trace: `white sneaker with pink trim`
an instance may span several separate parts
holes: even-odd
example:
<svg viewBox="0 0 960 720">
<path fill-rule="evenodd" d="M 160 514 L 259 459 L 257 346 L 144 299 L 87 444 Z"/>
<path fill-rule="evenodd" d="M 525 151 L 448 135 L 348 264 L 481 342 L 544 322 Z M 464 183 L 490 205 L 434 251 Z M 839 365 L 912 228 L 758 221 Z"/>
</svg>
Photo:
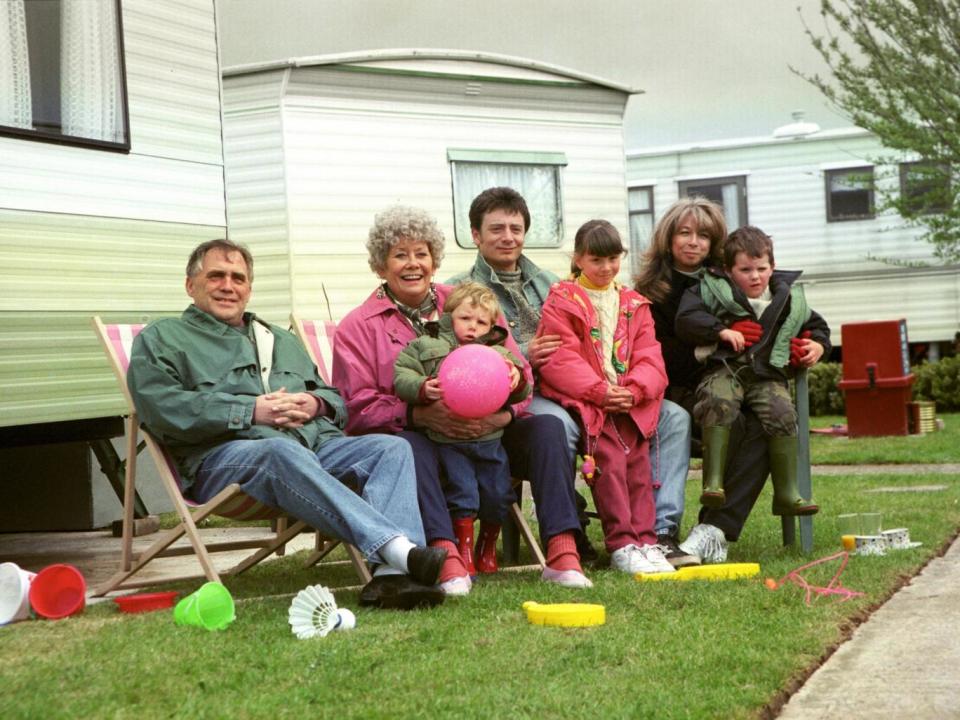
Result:
<svg viewBox="0 0 960 720">
<path fill-rule="evenodd" d="M 542 579 L 547 582 L 555 583 L 564 587 L 573 588 L 593 588 L 593 583 L 582 573 L 575 570 L 568 570 L 562 571 L 553 569 L 549 567 L 545 567 L 542 574 Z"/>
</svg>

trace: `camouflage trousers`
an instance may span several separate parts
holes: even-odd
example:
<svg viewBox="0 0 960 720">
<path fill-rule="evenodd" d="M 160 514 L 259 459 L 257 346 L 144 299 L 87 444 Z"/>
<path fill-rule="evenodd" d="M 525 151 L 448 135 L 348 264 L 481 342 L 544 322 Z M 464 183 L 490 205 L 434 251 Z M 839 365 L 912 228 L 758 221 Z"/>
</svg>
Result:
<svg viewBox="0 0 960 720">
<path fill-rule="evenodd" d="M 703 378 L 697 388 L 693 417 L 700 427 L 733 425 L 744 403 L 752 409 L 768 435 L 779 437 L 795 436 L 797 432 L 797 414 L 788 388 L 785 382 L 758 377 L 749 365 L 738 363 L 731 363 L 709 371 Z"/>
</svg>

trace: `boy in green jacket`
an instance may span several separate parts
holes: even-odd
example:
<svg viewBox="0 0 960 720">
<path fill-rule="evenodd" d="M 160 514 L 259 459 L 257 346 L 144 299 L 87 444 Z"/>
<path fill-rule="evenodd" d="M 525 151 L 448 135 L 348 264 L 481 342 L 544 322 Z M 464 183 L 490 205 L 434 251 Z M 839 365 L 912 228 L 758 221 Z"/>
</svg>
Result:
<svg viewBox="0 0 960 720">
<path fill-rule="evenodd" d="M 722 482 L 730 429 L 745 401 L 753 410 L 769 437 L 771 476 L 774 487 L 773 513 L 779 515 L 809 515 L 817 513 L 818 505 L 800 496 L 797 487 L 797 416 L 787 384 L 794 368 L 811 368 L 830 348 L 830 330 L 824 319 L 807 305 L 801 285 L 795 284 L 801 272 L 775 270 L 772 239 L 757 227 L 743 226 L 729 235 L 723 247 L 725 272 L 707 271 L 700 283 L 686 290 L 675 321 L 679 339 L 697 346 L 696 356 L 709 366 L 697 389 L 694 419 L 703 429 L 703 506 L 720 507 L 724 501 Z"/>
<path fill-rule="evenodd" d="M 469 574 L 497 572 L 496 540 L 513 498 L 512 480 L 506 453 L 500 441 L 502 430 L 497 430 L 469 442 L 463 442 L 427 429 L 426 434 L 435 444 L 446 478 L 445 488 L 459 550 Z M 400 398 L 412 404 L 426 404 L 443 399 L 443 389 L 437 376 L 440 365 L 453 350 L 468 343 L 479 343 L 491 347 L 502 355 L 510 370 L 510 394 L 506 404 L 518 403 L 530 394 L 531 388 L 523 379 L 523 360 L 515 357 L 502 345 L 508 332 L 494 323 L 501 313 L 496 297 L 490 289 L 480 283 L 468 282 L 457 287 L 448 297 L 435 335 L 424 335 L 410 342 L 397 358 L 395 365 L 395 391 Z M 473 523 L 479 514 L 481 523 L 477 546 L 473 549 Z"/>
</svg>

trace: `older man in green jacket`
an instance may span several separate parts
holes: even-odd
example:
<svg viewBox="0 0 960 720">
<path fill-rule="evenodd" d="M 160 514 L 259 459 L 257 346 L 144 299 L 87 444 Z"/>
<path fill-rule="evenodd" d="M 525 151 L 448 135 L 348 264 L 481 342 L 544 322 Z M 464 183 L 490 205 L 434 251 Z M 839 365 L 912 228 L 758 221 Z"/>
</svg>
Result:
<svg viewBox="0 0 960 720">
<path fill-rule="evenodd" d="M 360 592 L 361 605 L 404 608 L 441 603 L 444 595 L 435 584 L 447 551 L 427 547 L 417 504 L 413 458 L 404 440 L 380 434 L 348 439 L 343 433 L 347 412 L 338 391 L 323 382 L 302 346 L 289 332 L 264 322 L 245 310 L 251 293 L 254 263 L 247 248 L 225 240 L 213 240 L 196 247 L 187 265 L 186 289 L 194 303 L 179 317 L 151 322 L 134 340 L 127 382 L 144 428 L 165 445 L 176 460 L 187 496 L 204 503 L 229 484 L 240 483 L 243 491 L 266 505 L 279 508 L 329 535 L 356 545 L 375 567 L 373 580 Z"/>
</svg>

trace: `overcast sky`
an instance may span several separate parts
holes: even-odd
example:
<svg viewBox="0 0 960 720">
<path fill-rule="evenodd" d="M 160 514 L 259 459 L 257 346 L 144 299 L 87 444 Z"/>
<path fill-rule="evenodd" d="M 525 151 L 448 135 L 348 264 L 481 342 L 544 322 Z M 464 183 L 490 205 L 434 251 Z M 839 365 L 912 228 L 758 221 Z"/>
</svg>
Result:
<svg viewBox="0 0 960 720">
<path fill-rule="evenodd" d="M 850 126 L 849 121 L 832 111 L 817 90 L 790 71 L 790 65 L 811 73 L 825 70 L 805 34 L 803 20 L 815 30 L 823 30 L 817 0 L 218 0 L 220 41 L 224 66 L 305 56 L 385 48 L 445 48 L 496 52 L 559 65 L 644 90 L 629 101 L 625 121 L 626 148 L 630 149 L 724 138 L 764 136 L 791 120 L 792 110 L 804 109 L 807 120 L 826 128 Z"/>
</svg>

